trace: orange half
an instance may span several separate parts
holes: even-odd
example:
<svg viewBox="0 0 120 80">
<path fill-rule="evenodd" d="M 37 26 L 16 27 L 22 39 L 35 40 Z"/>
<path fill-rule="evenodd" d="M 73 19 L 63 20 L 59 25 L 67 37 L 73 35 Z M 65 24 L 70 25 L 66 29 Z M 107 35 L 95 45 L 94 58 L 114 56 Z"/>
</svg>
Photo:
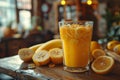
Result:
<svg viewBox="0 0 120 80">
<path fill-rule="evenodd" d="M 96 49 L 92 51 L 92 57 L 95 59 L 99 57 L 100 56 L 105 56 L 106 54 L 104 50 L 100 49 Z"/>
<path fill-rule="evenodd" d="M 91 66 L 92 70 L 97 73 L 100 74 L 105 74 L 109 73 L 112 69 L 114 64 L 114 59 L 112 57 L 106 56 L 101 56 L 99 57 L 93 61 L 92 65 Z"/>
</svg>

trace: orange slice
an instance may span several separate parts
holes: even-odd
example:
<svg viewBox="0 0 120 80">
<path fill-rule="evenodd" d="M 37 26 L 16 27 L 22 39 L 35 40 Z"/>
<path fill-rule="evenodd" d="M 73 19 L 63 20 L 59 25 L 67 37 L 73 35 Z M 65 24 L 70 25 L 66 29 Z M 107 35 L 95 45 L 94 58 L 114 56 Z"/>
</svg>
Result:
<svg viewBox="0 0 120 80">
<path fill-rule="evenodd" d="M 106 56 L 101 56 L 99 57 L 93 61 L 92 65 L 91 66 L 92 70 L 97 73 L 100 74 L 105 74 L 109 73 L 112 69 L 114 64 L 114 59 L 112 57 Z"/>
<path fill-rule="evenodd" d="M 105 56 L 105 51 L 101 49 L 96 49 L 92 51 L 92 55 L 94 59 L 98 58 L 100 56 Z"/>
<path fill-rule="evenodd" d="M 110 40 L 107 44 L 107 49 L 111 50 L 112 52 L 114 48 L 118 43 L 119 45 L 120 42 L 119 41 L 113 40 L 111 42 Z"/>
</svg>

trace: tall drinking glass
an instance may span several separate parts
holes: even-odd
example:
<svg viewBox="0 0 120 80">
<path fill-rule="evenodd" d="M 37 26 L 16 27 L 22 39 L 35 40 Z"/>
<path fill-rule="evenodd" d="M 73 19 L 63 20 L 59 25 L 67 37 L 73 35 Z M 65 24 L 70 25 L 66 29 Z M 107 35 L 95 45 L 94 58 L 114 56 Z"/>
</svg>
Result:
<svg viewBox="0 0 120 80">
<path fill-rule="evenodd" d="M 63 22 L 59 22 L 60 34 L 61 39 L 63 43 L 64 57 L 64 70 L 71 72 L 83 72 L 89 70 L 89 66 L 90 56 L 89 57 L 90 49 L 90 44 L 92 36 L 93 22 L 91 21 L 84 21 L 72 22 L 74 21 L 65 22 L 61 21 Z"/>
</svg>

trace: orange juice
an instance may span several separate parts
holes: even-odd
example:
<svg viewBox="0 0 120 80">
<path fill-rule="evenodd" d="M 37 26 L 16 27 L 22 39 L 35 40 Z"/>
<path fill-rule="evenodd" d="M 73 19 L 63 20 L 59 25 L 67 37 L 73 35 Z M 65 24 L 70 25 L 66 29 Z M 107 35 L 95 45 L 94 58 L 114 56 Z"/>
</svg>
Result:
<svg viewBox="0 0 120 80">
<path fill-rule="evenodd" d="M 70 67 L 84 67 L 88 65 L 89 61 L 90 44 L 91 40 L 92 32 L 92 27 L 90 26 L 86 26 L 77 24 L 73 24 L 71 25 L 64 25 L 60 27 L 60 35 L 63 42 L 64 58 L 64 62 L 65 66 Z"/>
</svg>

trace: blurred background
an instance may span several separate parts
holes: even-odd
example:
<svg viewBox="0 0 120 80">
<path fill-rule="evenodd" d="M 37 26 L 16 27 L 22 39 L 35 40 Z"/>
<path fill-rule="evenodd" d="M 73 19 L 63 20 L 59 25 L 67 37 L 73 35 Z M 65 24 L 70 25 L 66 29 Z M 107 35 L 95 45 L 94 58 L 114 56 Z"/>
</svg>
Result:
<svg viewBox="0 0 120 80">
<path fill-rule="evenodd" d="M 90 20 L 94 21 L 93 38 L 91 39 L 97 41 L 102 44 L 105 43 L 110 40 L 117 39 L 115 40 L 120 40 L 120 4 L 119 6 L 120 0 L 0 0 L 0 58 L 9 56 L 16 55 L 19 48 L 28 47 L 35 44 L 42 43 L 51 39 L 55 38 L 59 38 L 59 29 L 58 22 L 62 20 L 66 21 L 73 20 L 75 21 L 80 20 Z"/>
</svg>

